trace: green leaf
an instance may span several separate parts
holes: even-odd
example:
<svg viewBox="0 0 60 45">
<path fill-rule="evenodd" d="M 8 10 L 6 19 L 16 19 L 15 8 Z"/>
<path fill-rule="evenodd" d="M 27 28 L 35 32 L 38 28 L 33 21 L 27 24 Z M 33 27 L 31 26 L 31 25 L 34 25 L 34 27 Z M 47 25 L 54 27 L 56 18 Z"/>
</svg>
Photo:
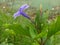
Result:
<svg viewBox="0 0 60 45">
<path fill-rule="evenodd" d="M 38 31 L 39 29 L 41 32 L 42 26 L 41 28 L 42 19 L 40 13 L 40 11 L 37 11 L 35 20 L 35 24 Z"/>
<path fill-rule="evenodd" d="M 36 41 L 31 44 L 33 45 L 41 45 Z"/>
<path fill-rule="evenodd" d="M 31 45 L 33 41 L 32 40 L 30 37 L 23 35 L 25 36 L 21 35 L 23 36 L 18 35 L 20 36 L 17 35 L 15 38 L 14 43 L 14 45 Z"/>
<path fill-rule="evenodd" d="M 47 37 L 49 38 L 53 35 L 59 31 L 60 31 L 60 16 L 58 16 L 56 22 L 51 22 L 53 23 L 49 25 L 48 29 L 48 33 Z"/>
<path fill-rule="evenodd" d="M 13 24 L 8 24 L 4 26 L 6 30 L 7 29 L 12 30 L 17 34 L 30 36 L 29 31 L 27 28 L 28 27 L 22 27 L 21 24 L 15 23 Z"/>
<path fill-rule="evenodd" d="M 37 35 L 36 35 L 35 39 L 38 39 L 43 38 L 47 35 L 47 31 L 42 31 L 42 32 Z"/>
<path fill-rule="evenodd" d="M 29 31 L 32 38 L 35 38 L 37 34 L 37 32 L 34 26 L 32 25 L 29 26 Z"/>
<path fill-rule="evenodd" d="M 37 30 L 40 30 L 38 31 L 39 33 L 43 30 L 45 30 L 46 29 L 47 25 L 48 13 L 44 13 L 41 15 L 40 16 L 40 11 L 36 13 L 35 23 Z M 44 28 L 45 28 L 45 29 L 44 29 Z"/>
</svg>

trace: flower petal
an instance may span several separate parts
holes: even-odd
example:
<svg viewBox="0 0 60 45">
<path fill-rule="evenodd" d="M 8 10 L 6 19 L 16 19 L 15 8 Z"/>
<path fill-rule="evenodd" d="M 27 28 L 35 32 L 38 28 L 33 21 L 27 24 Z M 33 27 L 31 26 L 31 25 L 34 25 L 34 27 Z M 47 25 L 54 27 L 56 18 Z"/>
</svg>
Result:
<svg viewBox="0 0 60 45">
<path fill-rule="evenodd" d="M 26 18 L 30 19 L 30 18 L 26 13 L 22 12 L 21 11 L 22 16 L 26 17 Z"/>
<path fill-rule="evenodd" d="M 15 19 L 16 17 L 21 15 L 20 12 L 21 11 L 17 11 L 13 16 Z"/>
<path fill-rule="evenodd" d="M 25 4 L 21 6 L 19 10 L 22 11 L 30 7 L 29 6 L 28 4 Z"/>
</svg>

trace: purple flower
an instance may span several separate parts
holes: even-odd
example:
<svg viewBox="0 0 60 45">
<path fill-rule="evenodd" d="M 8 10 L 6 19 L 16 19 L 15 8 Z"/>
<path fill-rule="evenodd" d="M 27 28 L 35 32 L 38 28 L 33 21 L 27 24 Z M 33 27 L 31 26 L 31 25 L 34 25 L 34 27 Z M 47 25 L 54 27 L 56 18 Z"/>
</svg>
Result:
<svg viewBox="0 0 60 45">
<path fill-rule="evenodd" d="M 25 4 L 23 5 L 22 5 L 18 11 L 12 16 L 16 19 L 16 17 L 21 15 L 29 19 L 31 18 L 23 11 L 29 7 L 29 5 Z"/>
</svg>

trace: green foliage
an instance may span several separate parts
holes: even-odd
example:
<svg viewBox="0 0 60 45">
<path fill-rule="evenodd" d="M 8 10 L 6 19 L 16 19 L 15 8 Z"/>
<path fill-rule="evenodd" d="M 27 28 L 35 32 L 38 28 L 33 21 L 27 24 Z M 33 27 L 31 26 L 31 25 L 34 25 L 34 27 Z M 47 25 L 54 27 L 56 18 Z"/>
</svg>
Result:
<svg viewBox="0 0 60 45">
<path fill-rule="evenodd" d="M 55 45 L 51 42 L 53 42 L 55 38 L 54 35 L 59 34 L 60 34 L 60 33 L 58 33 L 60 30 L 60 23 L 59 19 L 60 21 L 60 16 L 56 17 L 56 20 L 54 21 L 50 21 L 52 22 L 48 23 L 47 20 L 49 21 L 51 20 L 48 20 L 49 13 L 50 12 L 43 12 L 41 16 L 40 13 L 40 11 L 37 11 L 36 14 L 35 20 L 33 24 L 30 20 L 29 20 L 23 17 L 24 16 L 16 17 L 18 18 L 14 20 L 13 16 L 12 18 L 13 15 L 12 15 L 14 11 L 12 11 L 9 15 L 4 12 L 1 11 L 0 14 L 0 41 L 1 45 L 8 45 L 6 44 L 11 45 L 50 45 L 48 44 L 53 45 Z"/>
<path fill-rule="evenodd" d="M 48 30 L 48 36 L 47 34 L 48 38 L 55 34 L 56 32 L 60 31 L 60 16 L 58 16 L 56 20 L 57 21 L 51 22 L 53 23 L 49 25 Z"/>
</svg>

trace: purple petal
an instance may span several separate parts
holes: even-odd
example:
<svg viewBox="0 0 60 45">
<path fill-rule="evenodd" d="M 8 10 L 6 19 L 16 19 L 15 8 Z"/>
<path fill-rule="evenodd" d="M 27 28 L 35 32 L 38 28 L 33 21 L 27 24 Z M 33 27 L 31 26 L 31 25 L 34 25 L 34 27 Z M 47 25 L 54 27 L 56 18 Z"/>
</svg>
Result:
<svg viewBox="0 0 60 45">
<path fill-rule="evenodd" d="M 30 19 L 30 18 L 26 13 L 22 12 L 30 6 L 26 4 L 25 4 L 21 6 L 20 9 L 12 16 L 15 18 L 18 16 L 23 15 L 25 17 Z"/>
<path fill-rule="evenodd" d="M 13 16 L 15 19 L 16 17 L 21 15 L 20 12 L 21 11 L 17 11 Z"/>
<path fill-rule="evenodd" d="M 30 19 L 30 18 L 26 13 L 22 12 L 21 11 L 22 16 L 26 17 L 26 18 Z"/>
<path fill-rule="evenodd" d="M 30 7 L 29 6 L 28 4 L 25 4 L 21 6 L 19 10 L 22 11 Z"/>
</svg>

